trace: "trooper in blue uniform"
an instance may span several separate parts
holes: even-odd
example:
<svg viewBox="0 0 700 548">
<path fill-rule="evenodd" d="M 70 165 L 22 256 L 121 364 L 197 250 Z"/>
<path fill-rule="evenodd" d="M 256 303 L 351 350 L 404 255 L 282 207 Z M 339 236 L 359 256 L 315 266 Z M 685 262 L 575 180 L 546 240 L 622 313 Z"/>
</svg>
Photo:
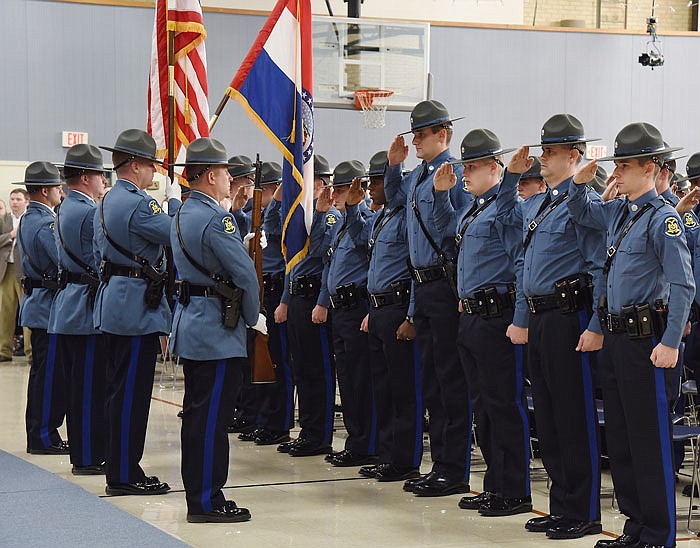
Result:
<svg viewBox="0 0 700 548">
<path fill-rule="evenodd" d="M 331 453 L 335 395 L 335 372 L 330 327 L 326 324 L 330 299 L 327 287 L 322 283 L 323 261 L 330 246 L 333 227 L 342 220 L 340 214 L 335 208 L 331 208 L 326 214 L 315 212 L 312 225 L 309 249 L 306 257 L 293 267 L 289 275 L 280 305 L 275 312 L 275 320 L 278 324 L 288 319 L 288 340 L 292 358 L 294 383 L 297 388 L 299 420 L 301 430 L 298 439 L 278 445 L 278 451 L 297 457 Z M 314 199 L 317 200 L 322 189 L 328 180 L 330 171 L 328 163 L 321 156 L 316 156 L 314 163 Z M 280 210 L 280 222 L 284 223 Z"/>
<path fill-rule="evenodd" d="M 376 418 L 378 464 L 364 466 L 359 470 L 360 474 L 383 482 L 400 481 L 419 477 L 419 468 L 422 456 L 423 407 L 422 403 L 419 353 L 414 352 L 415 329 L 411 319 L 413 315 L 412 284 L 407 266 L 408 253 L 405 202 L 404 198 L 388 204 L 384 192 L 384 172 L 387 161 L 387 151 L 380 151 L 371 158 L 368 173 L 370 179 L 369 191 L 373 206 L 381 208 L 371 217 L 362 214 L 365 193 L 359 181 L 354 182 L 346 199 L 346 218 L 350 237 L 366 240 L 369 265 L 367 284 L 369 312 L 361 328 L 368 333 L 368 351 Z"/>
<path fill-rule="evenodd" d="M 281 247 L 282 227 L 280 214 L 282 169 L 277 162 L 263 162 L 261 172 L 262 197 L 261 204 L 263 209 L 262 220 L 266 243 L 262 252 L 264 296 L 263 303 L 269 336 L 268 347 L 272 361 L 276 366 L 276 382 L 251 386 L 255 392 L 255 428 L 252 432 L 239 434 L 239 439 L 246 441 L 253 441 L 258 445 L 274 445 L 290 441 L 289 432 L 294 422 L 294 405 L 292 373 L 288 350 L 286 322 L 278 324 L 274 321 L 273 313 L 279 306 L 284 287 L 285 271 L 285 262 Z"/>
<path fill-rule="evenodd" d="M 600 476 L 597 417 L 594 398 L 593 353 L 602 346 L 602 335 L 597 316 L 592 315 L 592 303 L 600 290 L 604 243 L 599 233 L 572 220 L 565 203 L 570 191 L 571 180 L 583 154 L 586 139 L 581 121 L 568 114 L 556 114 L 544 124 L 541 134 L 541 172 L 550 190 L 518 203 L 516 183 L 508 178 L 501 184 L 496 202 L 498 220 L 504 224 L 513 222 L 523 230 L 524 252 L 523 289 L 531 313 L 528 325 L 528 363 L 532 384 L 538 440 L 543 462 L 552 483 L 550 489 L 550 516 L 530 519 L 525 526 L 528 531 L 545 533 L 550 539 L 575 538 L 601 532 L 600 513 Z M 601 200 L 596 192 L 588 188 L 592 200 Z"/>
<path fill-rule="evenodd" d="M 175 218 L 171 232 L 173 255 L 180 276 L 177 306 L 175 310 L 171 340 L 171 351 L 183 359 L 185 379 L 184 409 L 181 434 L 182 450 L 181 468 L 188 509 L 187 520 L 192 523 L 215 522 L 236 522 L 250 519 L 250 512 L 225 498 L 221 490 L 227 480 L 229 461 L 229 446 L 227 430 L 235 403 L 232 396 L 235 386 L 236 369 L 245 366 L 247 354 L 246 341 L 246 324 L 265 333 L 265 318 L 260 313 L 257 278 L 253 264 L 237 232 L 233 216 L 218 204 L 227 195 L 230 178 L 226 151 L 223 145 L 215 139 L 202 138 L 192 141 L 187 150 L 185 167 L 192 193 Z"/>
<path fill-rule="evenodd" d="M 57 213 L 54 232 L 58 249 L 61 288 L 54 299 L 49 318 L 49 332 L 57 336 L 57 355 L 65 370 L 68 390 L 67 428 L 70 447 L 70 455 L 73 475 L 89 475 L 104 474 L 106 444 L 105 397 L 105 372 L 107 357 L 104 338 L 93 326 L 93 308 L 95 293 L 99 284 L 99 262 L 94 253 L 93 244 L 94 222 L 97 207 L 96 203 L 105 185 L 102 154 L 96 146 L 79 143 L 68 150 L 64 164 L 64 173 L 69 190 Z"/>
<path fill-rule="evenodd" d="M 408 158 L 408 148 L 401 134 L 395 138 L 388 152 L 388 165 L 385 176 L 385 192 L 387 200 L 392 203 L 405 202 L 411 270 L 415 285 L 415 324 L 418 346 L 421 353 L 423 397 L 429 416 L 430 447 L 433 464 L 432 471 L 424 477 L 406 482 L 403 488 L 421 496 L 440 496 L 469 491 L 469 444 L 471 425 L 467 382 L 460 364 L 456 346 L 458 318 L 454 265 L 455 255 L 454 235 L 439 231 L 433 220 L 433 177 L 436 169 L 445 162 L 455 160 L 449 150 L 453 121 L 443 104 L 429 99 L 415 106 L 411 115 L 411 131 L 417 155 L 422 161 L 420 165 L 403 177 L 400 165 Z M 462 209 L 468 201 L 468 193 L 460 186 L 456 186 L 448 193 L 452 207 Z M 455 176 L 461 177 L 462 169 L 458 165 Z"/>
<path fill-rule="evenodd" d="M 335 466 L 360 466 L 376 461 L 376 420 L 372 395 L 367 334 L 359 329 L 368 310 L 367 297 L 367 239 L 355 231 L 351 232 L 346 213 L 346 200 L 350 186 L 356 180 L 365 179 L 366 171 L 362 162 L 355 160 L 339 163 L 334 170 L 332 187 L 324 189 L 315 204 L 316 215 L 326 216 L 334 205 L 343 219 L 332 227 L 331 244 L 327 252 L 326 264 L 323 275 L 323 282 L 330 295 L 333 342 L 337 375 L 343 414 L 343 421 L 348 434 L 343 450 L 333 454 L 329 461 Z M 371 218 L 373 214 L 364 202 L 364 192 L 360 186 L 363 195 L 361 201 L 355 205 L 364 219 Z"/>
<path fill-rule="evenodd" d="M 99 147 L 112 152 L 112 159 L 118 179 L 99 206 L 94 223 L 94 243 L 101 257 L 101 282 L 96 295 L 94 309 L 94 326 L 103 333 L 108 354 L 106 400 L 108 428 L 107 436 L 106 493 L 113 495 L 131 494 L 140 495 L 163 494 L 170 487 L 155 476 L 146 476 L 139 463 L 142 458 L 157 354 L 160 348 L 159 336 L 170 334 L 171 314 L 163 290 L 166 277 L 164 270 L 164 246 L 169 244 L 171 218 L 163 213 L 157 201 L 144 191 L 152 183 L 156 162 L 156 144 L 151 136 L 138 128 L 122 131 L 113 147 Z M 165 185 L 170 215 L 175 215 L 179 206 L 179 184 Z"/>
<path fill-rule="evenodd" d="M 547 189 L 546 183 L 541 174 L 541 166 L 538 158 L 530 156 L 533 162 L 528 171 L 522 174 L 518 183 L 518 196 L 521 200 L 525 200 L 536 194 L 545 192 Z"/>
<path fill-rule="evenodd" d="M 15 184 L 25 185 L 30 196 L 30 203 L 18 226 L 17 235 L 23 275 L 22 282 L 24 293 L 19 312 L 19 324 L 31 329 L 32 358 L 29 376 L 26 417 L 27 441 L 27 452 L 34 454 L 68 454 L 69 444 L 62 441 L 58 430 L 66 413 L 66 392 L 64 371 L 56 353 L 56 336 L 47 332 L 50 309 L 58 286 L 58 254 L 54 238 L 55 216 L 54 209 L 60 202 L 61 177 L 57 168 L 48 162 L 35 162 L 26 167 L 24 181 Z"/>
<path fill-rule="evenodd" d="M 682 221 L 672 206 L 657 194 L 654 182 L 666 154 L 679 149 L 666 146 L 658 130 L 649 123 L 633 123 L 623 128 L 616 137 L 614 155 L 599 161 L 615 160 L 614 174 L 620 191 L 627 198 L 604 203 L 591 201 L 583 187 L 597 169 L 595 162 L 588 163 L 575 175 L 568 207 L 576 221 L 606 234 L 608 252 L 604 269 L 607 274 L 607 303 L 601 300 L 601 322 L 605 328 L 603 384 L 607 440 L 612 474 L 620 511 L 628 517 L 623 534 L 618 539 L 597 541 L 596 548 L 631 546 L 646 548 L 675 546 L 676 519 L 675 502 L 675 486 L 671 442 L 671 421 L 664 386 L 664 371 L 677 365 L 679 347 L 695 289 Z"/>
<path fill-rule="evenodd" d="M 503 155 L 515 149 L 503 149 L 497 136 L 489 129 L 474 129 L 467 134 L 461 143 L 461 159 L 451 164 L 461 164 L 464 169 L 462 180 L 465 187 L 473 196 L 472 203 L 462 210 L 455 210 L 450 203 L 448 192 L 458 183 L 450 163 L 438 168 L 434 180 L 435 195 L 433 218 L 439 230 L 456 234 L 458 257 L 457 270 L 461 312 L 457 345 L 468 382 L 476 418 L 477 436 L 487 466 L 481 495 L 461 498 L 460 508 L 477 510 L 484 516 L 501 516 L 529 512 L 532 508 L 529 480 L 529 428 L 524 390 L 522 347 L 527 341 L 528 309 L 521 289 L 523 264 L 522 231 L 519 227 L 502 224 L 496 220 L 495 204 L 503 168 Z M 504 175 L 508 185 L 516 186 L 521 173 L 527 172 L 531 162 L 524 147 L 512 158 Z"/>
</svg>

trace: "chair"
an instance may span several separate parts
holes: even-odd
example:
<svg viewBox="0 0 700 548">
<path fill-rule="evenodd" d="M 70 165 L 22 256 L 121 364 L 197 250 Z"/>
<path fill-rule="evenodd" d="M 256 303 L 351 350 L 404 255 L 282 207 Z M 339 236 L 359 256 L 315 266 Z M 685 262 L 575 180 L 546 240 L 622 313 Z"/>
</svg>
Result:
<svg viewBox="0 0 700 548">
<path fill-rule="evenodd" d="M 690 425 L 674 424 L 672 435 L 673 442 L 690 442 L 692 455 L 693 455 L 692 470 L 691 491 L 689 501 L 687 523 L 688 531 L 696 535 L 700 535 L 700 529 L 696 530 L 692 529 L 693 509 L 694 503 L 700 490 L 700 426 L 694 425 Z"/>
<path fill-rule="evenodd" d="M 180 366 L 180 360 L 178 355 L 173 361 L 173 356 L 170 354 L 169 345 L 170 336 L 165 337 L 160 337 L 162 359 L 159 380 L 159 387 L 162 389 L 174 389 L 176 385 L 178 370 Z"/>
</svg>

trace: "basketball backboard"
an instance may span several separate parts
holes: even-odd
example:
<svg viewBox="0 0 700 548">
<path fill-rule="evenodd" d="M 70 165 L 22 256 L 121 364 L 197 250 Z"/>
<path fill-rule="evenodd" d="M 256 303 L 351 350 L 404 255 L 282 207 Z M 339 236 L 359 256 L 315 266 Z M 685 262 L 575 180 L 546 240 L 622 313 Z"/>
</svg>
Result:
<svg viewBox="0 0 700 548">
<path fill-rule="evenodd" d="M 337 108 L 354 108 L 354 90 L 359 89 L 388 89 L 394 92 L 389 105 L 391 110 L 410 110 L 419 102 L 426 99 L 428 94 L 430 25 L 426 23 L 403 23 L 373 20 L 316 16 L 313 21 L 314 89 L 314 103 L 316 107 Z"/>
</svg>

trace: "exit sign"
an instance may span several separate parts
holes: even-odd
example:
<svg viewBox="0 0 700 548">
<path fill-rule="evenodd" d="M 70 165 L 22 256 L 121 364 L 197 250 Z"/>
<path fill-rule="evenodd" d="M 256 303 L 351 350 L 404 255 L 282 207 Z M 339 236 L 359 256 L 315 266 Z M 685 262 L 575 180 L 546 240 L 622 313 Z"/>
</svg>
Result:
<svg viewBox="0 0 700 548">
<path fill-rule="evenodd" d="M 73 146 L 77 144 L 88 144 L 88 133 L 86 132 L 62 131 L 62 146 L 67 148 Z"/>
<path fill-rule="evenodd" d="M 593 160 L 601 158 L 607 156 L 607 147 L 604 145 L 587 145 L 586 155 L 587 159 Z"/>
</svg>

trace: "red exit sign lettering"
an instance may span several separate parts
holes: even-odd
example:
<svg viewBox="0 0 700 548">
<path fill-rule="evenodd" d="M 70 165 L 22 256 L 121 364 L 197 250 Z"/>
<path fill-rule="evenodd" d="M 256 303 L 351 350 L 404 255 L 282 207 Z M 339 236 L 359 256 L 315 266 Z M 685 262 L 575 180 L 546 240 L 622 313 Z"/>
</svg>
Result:
<svg viewBox="0 0 700 548">
<path fill-rule="evenodd" d="M 88 133 L 86 132 L 62 131 L 62 147 L 71 147 L 77 144 L 88 144 Z"/>
<path fill-rule="evenodd" d="M 587 145 L 587 152 L 586 156 L 589 160 L 593 160 L 607 156 L 607 147 L 604 145 Z"/>
</svg>

